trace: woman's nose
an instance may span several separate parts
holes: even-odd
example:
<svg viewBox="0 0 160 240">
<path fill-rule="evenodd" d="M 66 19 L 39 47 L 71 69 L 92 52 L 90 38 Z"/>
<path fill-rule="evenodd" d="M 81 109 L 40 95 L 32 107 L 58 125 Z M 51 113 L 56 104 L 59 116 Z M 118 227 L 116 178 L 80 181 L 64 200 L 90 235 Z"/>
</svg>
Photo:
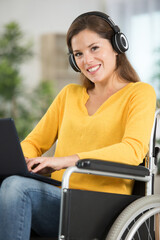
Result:
<svg viewBox="0 0 160 240">
<path fill-rule="evenodd" d="M 93 57 L 91 53 L 85 53 L 84 56 L 84 64 L 88 64 L 92 63 L 93 59 Z"/>
</svg>

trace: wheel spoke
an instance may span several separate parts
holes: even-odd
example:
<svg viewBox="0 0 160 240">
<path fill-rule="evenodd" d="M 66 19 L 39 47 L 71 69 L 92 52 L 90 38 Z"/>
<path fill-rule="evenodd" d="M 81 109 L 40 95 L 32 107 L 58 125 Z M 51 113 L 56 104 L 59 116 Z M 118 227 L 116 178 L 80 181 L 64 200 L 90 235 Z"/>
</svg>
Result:
<svg viewBox="0 0 160 240">
<path fill-rule="evenodd" d="M 144 238 L 147 240 L 159 240 L 160 238 L 160 224 L 159 226 L 160 220 L 160 196 L 158 195 L 153 195 L 151 196 L 146 196 L 139 199 L 130 204 L 118 217 L 114 223 L 107 236 L 106 240 L 140 240 L 144 240 Z"/>
</svg>

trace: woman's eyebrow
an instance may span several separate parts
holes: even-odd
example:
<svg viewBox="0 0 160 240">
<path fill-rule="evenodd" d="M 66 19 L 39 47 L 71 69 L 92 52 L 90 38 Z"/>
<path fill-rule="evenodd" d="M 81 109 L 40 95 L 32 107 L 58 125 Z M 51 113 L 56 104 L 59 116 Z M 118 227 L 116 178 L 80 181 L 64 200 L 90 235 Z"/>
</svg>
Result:
<svg viewBox="0 0 160 240">
<path fill-rule="evenodd" d="M 95 42 L 91 44 L 87 47 L 89 48 L 96 44 L 98 44 L 98 42 Z"/>
<path fill-rule="evenodd" d="M 80 50 L 73 50 L 73 53 L 80 52 Z"/>
</svg>

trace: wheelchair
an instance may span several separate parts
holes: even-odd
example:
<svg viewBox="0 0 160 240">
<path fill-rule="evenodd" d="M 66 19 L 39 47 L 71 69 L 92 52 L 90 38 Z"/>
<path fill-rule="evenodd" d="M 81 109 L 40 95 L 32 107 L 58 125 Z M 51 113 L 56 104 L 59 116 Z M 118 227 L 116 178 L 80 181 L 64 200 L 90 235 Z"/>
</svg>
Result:
<svg viewBox="0 0 160 240">
<path fill-rule="evenodd" d="M 149 240 L 151 239 L 160 240 L 160 223 L 159 219 L 160 215 L 160 195 L 154 195 L 154 176 L 156 173 L 157 158 L 160 148 L 155 146 L 156 144 L 157 121 L 160 114 L 160 110 L 156 110 L 155 117 L 150 139 L 149 152 L 144 160 L 143 165 L 135 166 L 98 160 L 87 159 L 79 160 L 76 166 L 70 167 L 65 171 L 62 182 L 62 191 L 60 217 L 59 233 L 58 240 L 132 240 L 130 239 L 139 240 Z M 134 186 L 132 195 L 127 195 L 111 193 L 96 192 L 83 190 L 71 189 L 69 185 L 70 178 L 73 173 L 90 174 L 119 178 L 130 179 L 134 180 Z M 43 238 L 43 240 L 46 240 L 50 238 Z"/>
</svg>

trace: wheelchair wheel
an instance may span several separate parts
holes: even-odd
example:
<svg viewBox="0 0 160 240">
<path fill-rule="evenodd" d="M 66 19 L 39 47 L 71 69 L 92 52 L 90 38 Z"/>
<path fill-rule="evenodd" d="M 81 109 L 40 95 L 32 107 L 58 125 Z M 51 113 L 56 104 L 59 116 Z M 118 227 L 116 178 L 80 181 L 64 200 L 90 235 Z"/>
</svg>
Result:
<svg viewBox="0 0 160 240">
<path fill-rule="evenodd" d="M 160 238 L 160 227 L 159 223 L 160 209 L 160 196 L 156 195 L 151 195 L 153 196 L 149 196 L 143 197 L 137 200 L 132 203 L 126 208 L 122 212 L 118 217 L 112 226 L 105 240 L 145 240 L 143 239 L 152 240 L 150 239 L 159 240 Z"/>
</svg>

